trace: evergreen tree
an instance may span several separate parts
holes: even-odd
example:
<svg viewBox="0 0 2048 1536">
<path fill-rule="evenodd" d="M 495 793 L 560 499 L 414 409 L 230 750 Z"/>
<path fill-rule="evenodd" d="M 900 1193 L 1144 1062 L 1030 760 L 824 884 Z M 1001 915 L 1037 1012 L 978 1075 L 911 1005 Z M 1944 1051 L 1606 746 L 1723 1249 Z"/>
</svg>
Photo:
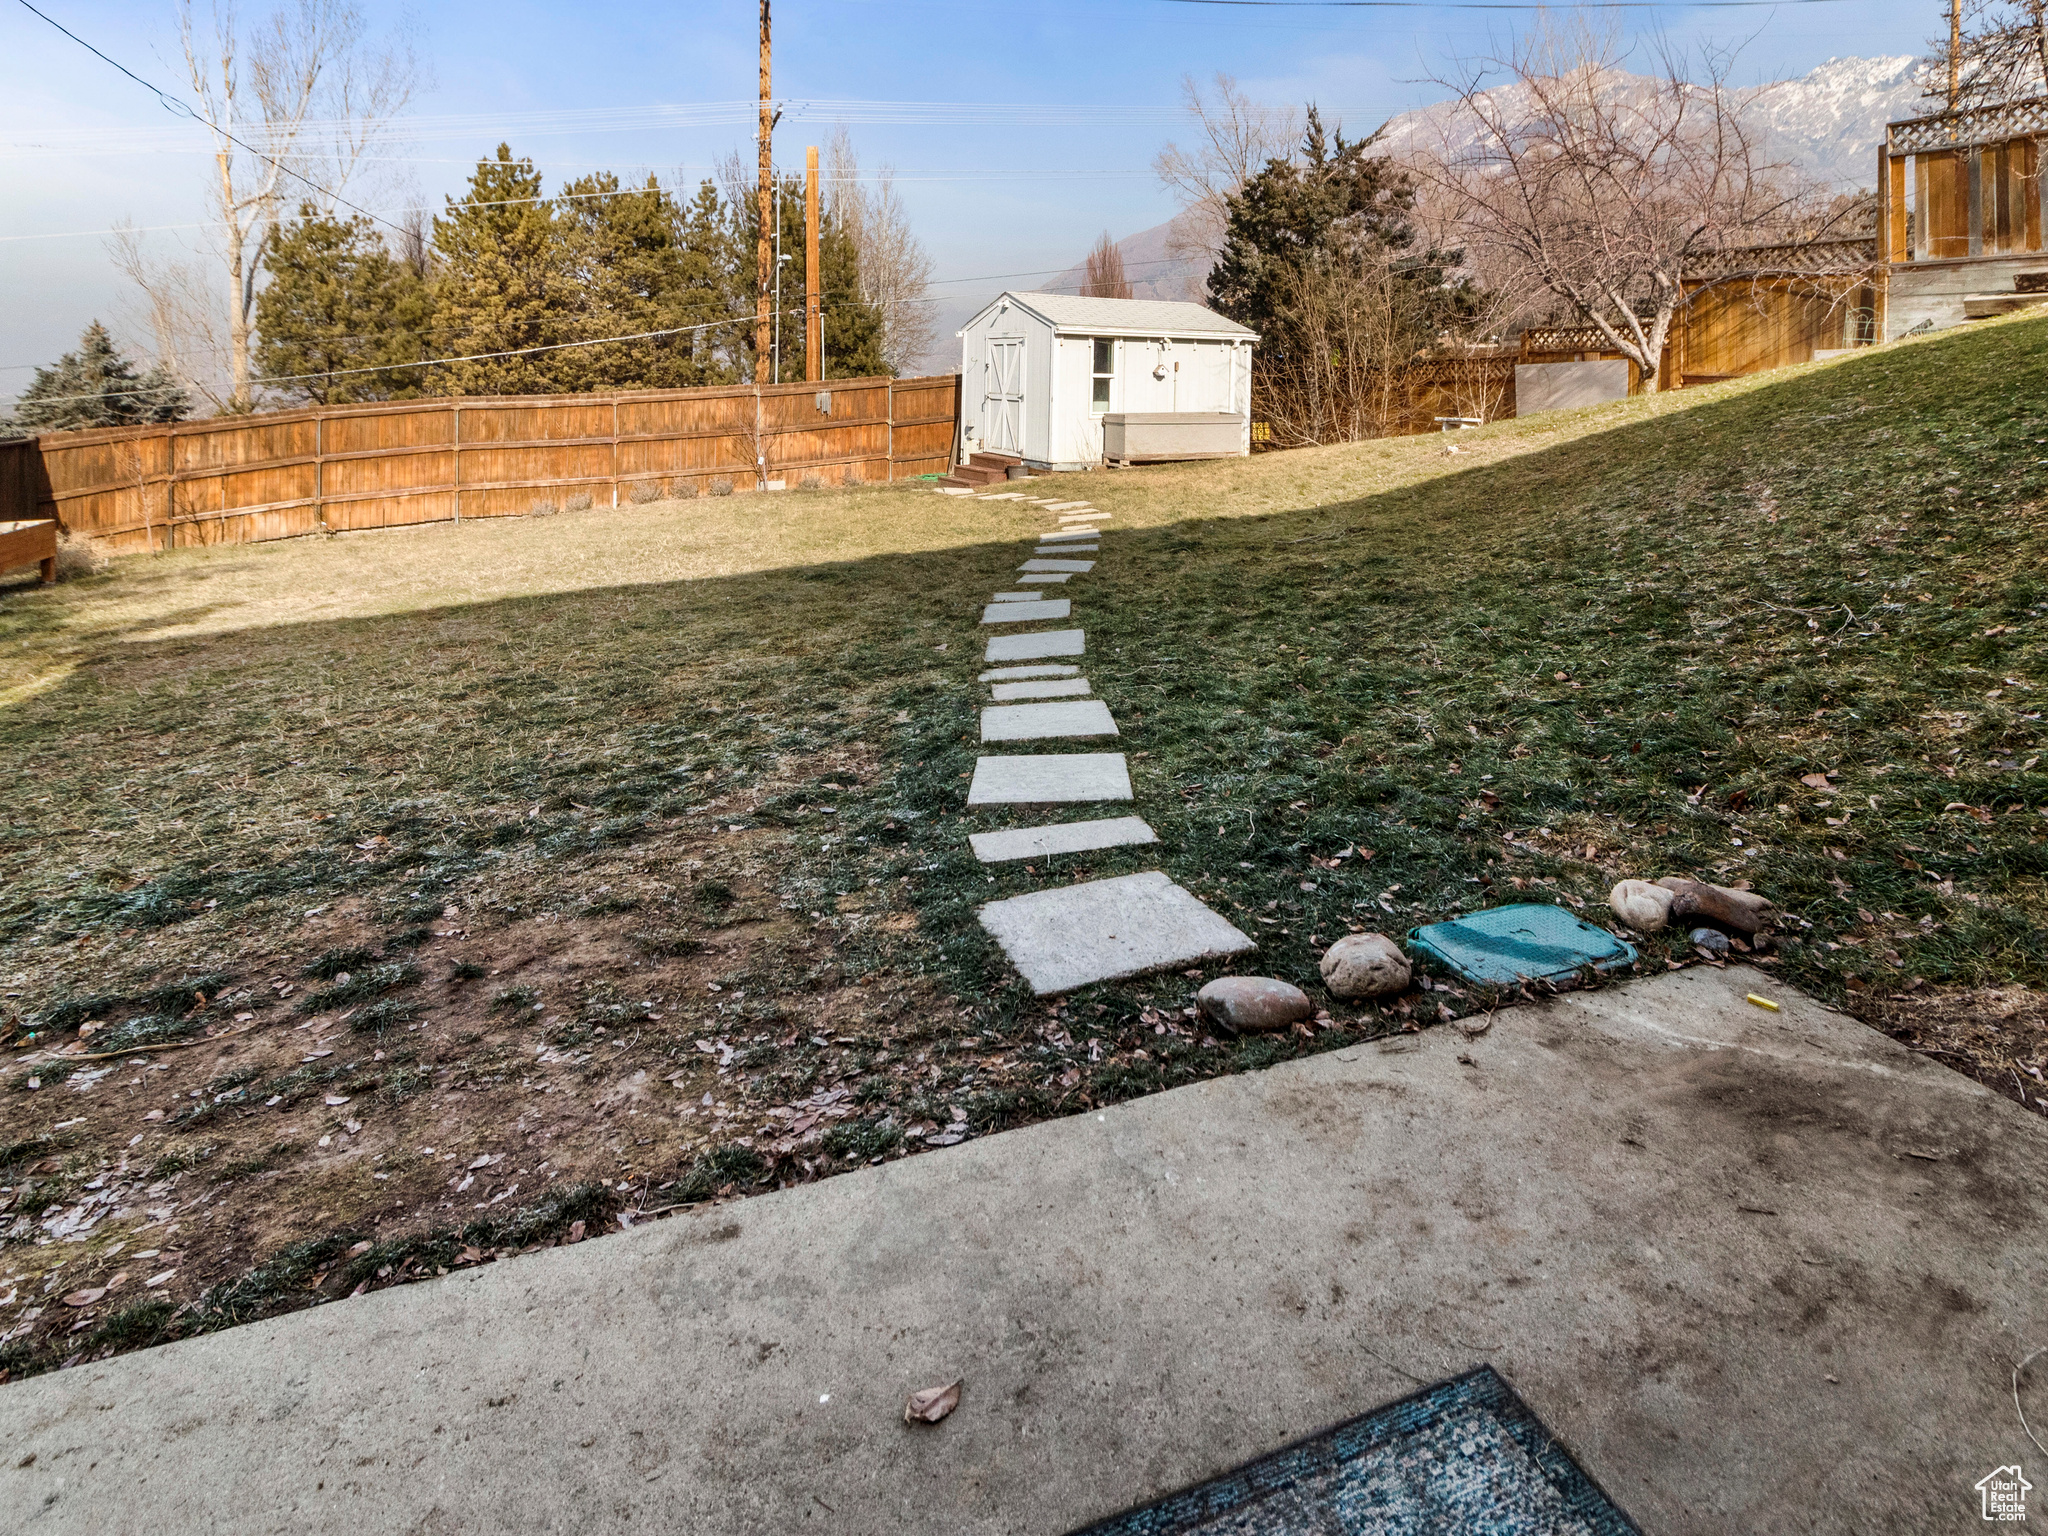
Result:
<svg viewBox="0 0 2048 1536">
<path fill-rule="evenodd" d="M 66 353 L 52 367 L 39 367 L 1 435 L 25 435 L 44 432 L 183 420 L 190 412 L 189 393 L 159 364 L 140 374 L 133 363 L 121 355 L 103 326 L 96 319 L 84 331 L 78 352 Z"/>
<path fill-rule="evenodd" d="M 420 330 L 430 321 L 428 292 L 412 267 L 394 258 L 366 215 L 342 221 L 305 204 L 297 222 L 281 227 L 265 258 L 271 280 L 257 301 L 257 372 L 266 378 L 286 380 L 275 387 L 286 396 L 322 404 L 413 397 L 421 392 L 423 370 L 401 366 L 425 356 Z"/>
<path fill-rule="evenodd" d="M 1293 299 L 1307 276 L 1321 268 L 1391 263 L 1405 289 L 1424 344 L 1475 307 L 1468 284 L 1448 281 L 1448 270 L 1459 261 L 1459 253 L 1416 250 L 1418 235 L 1412 216 L 1416 194 L 1412 178 L 1387 157 L 1368 155 L 1373 138 L 1347 141 L 1340 130 L 1331 137 L 1311 105 L 1301 148 L 1295 159 L 1270 161 L 1230 199 L 1224 247 L 1206 285 L 1217 310 L 1262 334 L 1261 357 L 1276 359 L 1290 346 Z"/>
<path fill-rule="evenodd" d="M 445 213 L 433 221 L 433 245 L 437 263 L 432 351 L 437 357 L 509 351 L 573 340 L 564 261 L 552 204 L 542 200 L 542 179 L 528 159 L 513 159 L 507 145 L 499 145 L 494 159 L 479 162 L 463 200 L 448 199 Z M 544 394 L 558 389 L 564 353 L 546 352 L 444 365 L 433 370 L 432 387 L 445 394 Z"/>
<path fill-rule="evenodd" d="M 577 339 L 674 331 L 723 317 L 727 300 L 716 268 L 689 244 L 690 219 L 651 175 L 642 189 L 621 190 L 617 176 L 603 172 L 567 184 L 558 221 L 568 278 L 567 291 L 576 303 L 572 326 Z M 720 374 L 713 356 L 699 357 L 691 336 L 667 336 L 564 351 L 554 373 L 564 388 L 580 390 L 675 388 L 717 381 Z"/>
</svg>

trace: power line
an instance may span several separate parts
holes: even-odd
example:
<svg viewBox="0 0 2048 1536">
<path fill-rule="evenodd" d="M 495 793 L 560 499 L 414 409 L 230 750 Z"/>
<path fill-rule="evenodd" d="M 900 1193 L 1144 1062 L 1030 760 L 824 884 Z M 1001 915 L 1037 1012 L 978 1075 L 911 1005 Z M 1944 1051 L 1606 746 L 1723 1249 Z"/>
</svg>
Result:
<svg viewBox="0 0 2048 1536">
<path fill-rule="evenodd" d="M 73 32 L 26 0 L 17 0 L 23 7 L 89 52 L 156 96 L 164 108 L 201 124 L 227 141 L 267 162 L 279 172 L 303 183 L 324 197 L 373 219 L 402 234 L 403 230 L 324 187 L 286 165 L 283 161 L 247 143 L 220 126 L 201 117 L 187 104 L 169 95 Z"/>
<path fill-rule="evenodd" d="M 569 349 L 693 334 L 738 324 L 752 324 L 755 317 L 751 314 L 691 326 L 624 335 L 441 358 L 398 361 L 380 365 L 320 371 L 295 375 L 253 377 L 250 384 L 279 384 L 375 373 L 393 374 L 412 369 L 454 363 L 500 359 Z M 150 389 L 116 390 L 69 397 L 37 397 L 35 403 L 70 403 L 84 400 L 134 398 L 186 389 L 186 385 L 174 383 Z M 784 314 L 800 314 L 801 309 L 784 309 Z"/>
</svg>

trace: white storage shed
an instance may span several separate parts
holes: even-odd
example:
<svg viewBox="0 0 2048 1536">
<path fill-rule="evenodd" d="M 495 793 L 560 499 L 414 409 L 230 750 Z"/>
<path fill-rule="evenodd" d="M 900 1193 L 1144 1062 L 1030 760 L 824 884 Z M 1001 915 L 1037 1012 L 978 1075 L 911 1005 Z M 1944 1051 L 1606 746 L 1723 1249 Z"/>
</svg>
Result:
<svg viewBox="0 0 2048 1536">
<path fill-rule="evenodd" d="M 1171 426 L 1161 417 L 1186 416 L 1183 431 L 1154 436 L 1204 445 L 1196 457 L 1221 452 L 1249 454 L 1251 362 L 1256 333 L 1196 303 L 1006 292 L 979 311 L 958 333 L 962 341 L 962 461 L 974 450 L 1016 454 L 1033 470 L 1087 469 L 1103 461 L 1104 417 L 1143 414 L 1148 427 Z"/>
</svg>

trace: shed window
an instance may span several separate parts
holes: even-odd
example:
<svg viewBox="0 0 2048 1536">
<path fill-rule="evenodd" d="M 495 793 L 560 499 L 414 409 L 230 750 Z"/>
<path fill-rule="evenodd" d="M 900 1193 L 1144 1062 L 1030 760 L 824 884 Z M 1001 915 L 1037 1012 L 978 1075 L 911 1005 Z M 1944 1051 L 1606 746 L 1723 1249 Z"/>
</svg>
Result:
<svg viewBox="0 0 2048 1536">
<path fill-rule="evenodd" d="M 1111 378 L 1113 373 L 1114 343 L 1112 339 L 1098 338 L 1093 341 L 1093 380 L 1091 410 L 1098 414 L 1107 412 L 1110 407 Z"/>
</svg>

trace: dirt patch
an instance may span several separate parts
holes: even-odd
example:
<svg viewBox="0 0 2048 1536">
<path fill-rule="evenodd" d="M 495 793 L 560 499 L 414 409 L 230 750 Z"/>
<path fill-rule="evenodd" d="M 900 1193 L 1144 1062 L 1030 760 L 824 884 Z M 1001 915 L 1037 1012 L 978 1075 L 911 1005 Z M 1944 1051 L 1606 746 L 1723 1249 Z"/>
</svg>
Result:
<svg viewBox="0 0 2048 1536">
<path fill-rule="evenodd" d="M 954 1023 L 958 1013 L 904 956 L 917 924 L 877 890 L 850 912 L 793 909 L 778 879 L 794 834 L 759 821 L 771 803 L 788 819 L 822 768 L 851 783 L 864 765 L 804 762 L 718 804 L 712 826 L 675 824 L 565 868 L 520 858 L 422 913 L 380 919 L 368 901 L 339 901 L 267 943 L 251 934 L 240 968 L 199 973 L 174 950 L 155 990 L 81 999 L 12 1059 L 0 1084 L 0 1379 L 586 1235 L 680 1203 L 820 1176 L 902 1146 L 902 1129 L 871 1130 L 854 1086 Z M 111 1055 L 96 1048 L 111 1038 L 144 1042 Z"/>
<path fill-rule="evenodd" d="M 2022 985 L 1966 988 L 1928 987 L 1871 998 L 1854 998 L 1850 1005 L 1856 1016 L 1895 1039 L 1968 1076 L 2035 1113 L 2048 1116 L 2048 995 Z"/>
</svg>

